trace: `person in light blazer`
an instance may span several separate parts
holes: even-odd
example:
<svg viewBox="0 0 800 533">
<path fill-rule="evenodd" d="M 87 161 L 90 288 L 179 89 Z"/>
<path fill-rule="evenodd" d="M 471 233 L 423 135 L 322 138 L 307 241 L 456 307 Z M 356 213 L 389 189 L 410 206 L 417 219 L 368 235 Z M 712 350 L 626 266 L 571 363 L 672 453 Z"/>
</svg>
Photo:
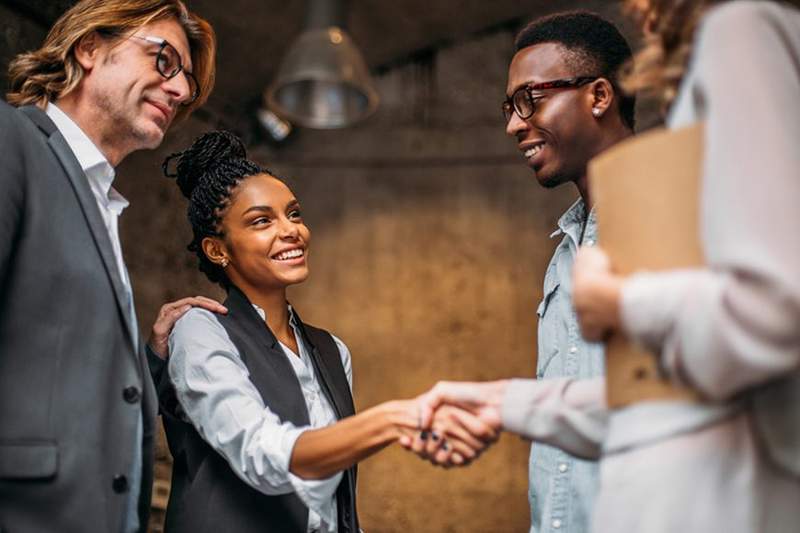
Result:
<svg viewBox="0 0 800 533">
<path fill-rule="evenodd" d="M 580 456 L 600 459 L 601 481 L 592 531 L 780 533 L 796 530 L 800 519 L 800 249 L 794 230 L 800 225 L 800 170 L 800 23 L 799 2 L 633 0 L 628 2 L 647 32 L 649 44 L 639 55 L 628 84 L 633 88 L 655 90 L 669 106 L 668 127 L 676 128 L 705 121 L 700 214 L 700 237 L 708 267 L 617 276 L 601 248 L 580 250 L 574 269 L 574 302 L 585 338 L 600 340 L 617 329 L 653 351 L 666 378 L 697 393 L 701 401 L 643 401 L 611 411 L 605 407 L 605 380 L 517 380 L 483 383 L 441 383 L 429 395 L 428 410 L 446 402 L 471 408 L 487 420 L 501 422 L 505 429 L 558 446 Z"/>
<path fill-rule="evenodd" d="M 133 151 L 158 147 L 174 119 L 184 118 L 205 101 L 213 85 L 215 38 L 210 26 L 178 0 L 82 0 L 56 21 L 40 49 L 18 55 L 10 64 L 9 104 L 0 101 L 0 531 L 19 533 L 54 531 L 67 533 L 92 531 L 123 532 L 146 531 L 152 480 L 154 426 L 157 403 L 136 321 L 131 287 L 119 241 L 117 219 L 128 203 L 113 187 L 114 168 Z M 219 304 L 203 298 L 188 298 L 164 306 L 153 328 L 149 353 L 154 360 L 165 356 L 166 336 L 176 318 L 193 304 L 219 310 Z"/>
</svg>

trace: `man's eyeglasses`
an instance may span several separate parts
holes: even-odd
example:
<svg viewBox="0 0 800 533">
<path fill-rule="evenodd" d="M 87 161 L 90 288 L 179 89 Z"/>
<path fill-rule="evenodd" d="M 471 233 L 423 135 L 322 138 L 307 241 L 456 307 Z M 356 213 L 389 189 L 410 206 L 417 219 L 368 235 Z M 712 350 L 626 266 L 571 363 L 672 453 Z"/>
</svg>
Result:
<svg viewBox="0 0 800 533">
<path fill-rule="evenodd" d="M 536 112 L 537 102 L 543 97 L 533 94 L 538 91 L 554 89 L 574 89 L 596 80 L 598 76 L 584 76 L 566 79 L 562 79 L 527 85 L 519 88 L 508 98 L 502 104 L 503 115 L 507 124 L 511 118 L 512 113 L 516 112 L 520 119 L 524 120 L 529 118 Z"/>
<path fill-rule="evenodd" d="M 183 72 L 189 86 L 190 95 L 189 99 L 181 103 L 181 105 L 189 105 L 197 100 L 200 94 L 199 84 L 193 74 L 184 69 L 180 55 L 176 49 L 167 40 L 157 37 L 132 35 L 131 37 L 159 45 L 159 47 L 156 57 L 156 69 L 165 79 L 171 79 Z"/>
</svg>

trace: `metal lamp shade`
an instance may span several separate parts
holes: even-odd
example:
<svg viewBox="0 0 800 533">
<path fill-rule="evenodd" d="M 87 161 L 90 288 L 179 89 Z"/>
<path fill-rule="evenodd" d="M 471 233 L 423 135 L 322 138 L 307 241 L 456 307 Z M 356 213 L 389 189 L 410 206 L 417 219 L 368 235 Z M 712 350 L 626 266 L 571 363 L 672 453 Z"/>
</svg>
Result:
<svg viewBox="0 0 800 533">
<path fill-rule="evenodd" d="M 306 127 L 321 129 L 343 128 L 350 125 L 370 115 L 378 106 L 378 95 L 373 86 L 365 63 L 359 51 L 345 31 L 338 27 L 310 29 L 302 33 L 292 45 L 284 58 L 275 80 L 266 92 L 267 103 L 275 112 L 291 121 Z"/>
</svg>

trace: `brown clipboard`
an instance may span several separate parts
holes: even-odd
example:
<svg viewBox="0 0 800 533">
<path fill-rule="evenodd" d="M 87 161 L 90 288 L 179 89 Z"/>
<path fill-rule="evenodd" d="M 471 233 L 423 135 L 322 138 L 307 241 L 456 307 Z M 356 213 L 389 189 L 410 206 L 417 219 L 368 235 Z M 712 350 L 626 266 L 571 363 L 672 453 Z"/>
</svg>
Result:
<svg viewBox="0 0 800 533">
<path fill-rule="evenodd" d="M 703 147 L 703 124 L 676 130 L 659 129 L 650 131 L 614 146 L 591 161 L 588 168 L 590 188 L 597 215 L 598 233 L 603 249 L 608 253 L 615 272 L 624 275 L 643 270 L 651 271 L 700 266 L 705 263 L 699 237 L 699 201 Z M 692 390 L 679 387 L 664 378 L 659 371 L 656 357 L 618 332 L 613 334 L 606 342 L 607 398 L 609 408 L 617 408 L 645 400 L 677 399 L 699 401 L 699 396 Z"/>
</svg>

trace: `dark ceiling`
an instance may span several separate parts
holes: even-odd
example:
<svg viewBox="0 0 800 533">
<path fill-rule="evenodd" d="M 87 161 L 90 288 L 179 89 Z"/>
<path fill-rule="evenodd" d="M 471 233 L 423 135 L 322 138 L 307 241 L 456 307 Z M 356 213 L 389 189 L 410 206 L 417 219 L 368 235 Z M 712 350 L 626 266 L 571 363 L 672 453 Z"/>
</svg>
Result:
<svg viewBox="0 0 800 533">
<path fill-rule="evenodd" d="M 413 61 L 424 61 L 437 49 L 479 34 L 505 28 L 516 29 L 527 19 L 540 14 L 563 8 L 562 2 L 544 0 L 349 0 L 347 17 L 348 29 L 364 55 L 370 70 L 378 73 L 394 66 Z M 216 31 L 219 43 L 217 85 L 204 114 L 218 120 L 235 124 L 258 104 L 263 90 L 268 85 L 289 45 L 302 29 L 307 8 L 307 0 L 187 0 L 188 7 L 210 21 Z M 73 4 L 74 0 L 2 0 L 8 5 L 45 27 L 49 27 L 60 14 Z M 580 1 L 582 7 L 605 6 L 614 0 Z M 574 6 L 577 2 L 565 2 Z"/>
</svg>

